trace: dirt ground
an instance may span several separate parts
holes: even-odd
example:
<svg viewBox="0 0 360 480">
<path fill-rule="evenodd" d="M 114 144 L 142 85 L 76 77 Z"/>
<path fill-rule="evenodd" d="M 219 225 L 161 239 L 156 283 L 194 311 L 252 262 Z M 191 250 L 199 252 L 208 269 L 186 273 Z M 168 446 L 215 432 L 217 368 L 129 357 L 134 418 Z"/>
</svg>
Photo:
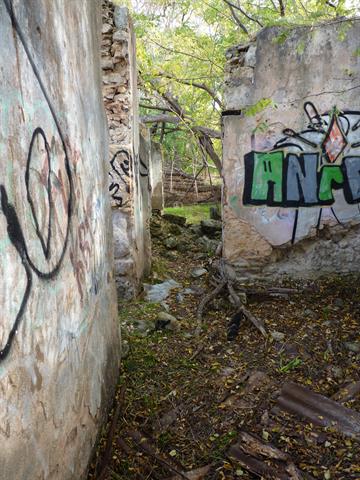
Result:
<svg viewBox="0 0 360 480">
<path fill-rule="evenodd" d="M 153 284 L 171 277 L 182 286 L 174 290 L 166 301 L 170 314 L 178 319 L 172 330 L 136 329 L 137 322 L 153 325 L 164 306 L 147 302 L 143 299 L 121 304 L 119 308 L 124 342 L 130 347 L 122 363 L 117 401 L 102 434 L 88 479 L 96 480 L 178 479 L 187 478 L 191 480 L 275 478 L 279 477 L 256 475 L 229 456 L 229 448 L 238 442 L 241 432 L 246 432 L 286 453 L 302 473 L 280 477 L 290 479 L 307 478 L 326 479 L 360 479 L 360 444 L 351 437 L 344 437 L 331 428 L 318 427 L 280 410 L 276 405 L 282 386 L 290 380 L 331 398 L 346 383 L 359 380 L 360 338 L 359 277 L 327 278 L 304 285 L 286 285 L 299 291 L 279 297 L 249 295 L 247 308 L 264 321 L 268 334 L 265 339 L 246 319 L 241 323 L 239 333 L 233 341 L 227 341 L 227 331 L 229 320 L 236 310 L 225 296 L 216 298 L 205 310 L 202 335 L 195 336 L 196 310 L 203 295 L 211 289 L 209 274 L 193 279 L 193 268 L 209 267 L 210 258 L 199 253 L 195 237 L 184 252 L 166 250 L 160 240 L 154 239 L 153 251 L 154 257 L 152 277 L 146 281 Z M 356 397 L 344 404 L 360 413 L 360 396 Z M 181 294 L 185 288 L 191 288 L 193 293 Z"/>
</svg>

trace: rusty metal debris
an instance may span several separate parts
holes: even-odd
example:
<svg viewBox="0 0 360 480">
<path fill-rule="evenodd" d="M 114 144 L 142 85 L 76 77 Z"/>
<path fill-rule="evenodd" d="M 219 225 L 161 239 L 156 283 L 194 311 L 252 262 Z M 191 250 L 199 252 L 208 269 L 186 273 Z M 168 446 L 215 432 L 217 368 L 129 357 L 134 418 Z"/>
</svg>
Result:
<svg viewBox="0 0 360 480">
<path fill-rule="evenodd" d="M 293 414 L 297 415 L 317 425 L 334 429 L 344 435 L 360 440 L 360 413 L 345 407 L 339 403 L 324 396 L 313 392 L 306 388 L 292 382 L 284 384 L 277 402 L 281 409 Z"/>
<path fill-rule="evenodd" d="M 238 463 L 243 468 L 262 478 L 269 480 L 312 480 L 311 476 L 299 470 L 292 461 L 290 456 L 272 445 L 264 442 L 258 438 L 245 432 L 240 432 L 239 438 L 239 442 L 231 447 L 228 452 L 228 456 L 230 461 Z"/>
</svg>

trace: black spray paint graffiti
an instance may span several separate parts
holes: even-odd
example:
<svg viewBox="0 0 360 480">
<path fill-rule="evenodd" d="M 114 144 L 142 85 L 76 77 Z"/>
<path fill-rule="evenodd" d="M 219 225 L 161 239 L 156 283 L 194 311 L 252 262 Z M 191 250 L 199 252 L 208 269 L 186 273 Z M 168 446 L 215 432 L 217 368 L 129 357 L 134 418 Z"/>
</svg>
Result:
<svg viewBox="0 0 360 480">
<path fill-rule="evenodd" d="M 360 145 L 358 131 L 360 127 L 360 111 L 348 111 L 340 112 L 334 106 L 333 111 L 320 115 L 314 105 L 310 102 L 305 102 L 304 109 L 309 121 L 308 128 L 300 133 L 288 128 L 283 131 L 285 137 L 278 141 L 270 151 L 264 152 L 251 152 L 245 156 L 245 181 L 243 199 L 244 205 L 265 205 L 270 206 L 293 207 L 297 208 L 295 216 L 292 242 L 295 242 L 299 211 L 298 207 L 320 206 L 317 226 L 317 230 L 321 226 L 322 207 L 332 205 L 336 202 L 332 191 L 342 189 L 345 200 L 349 204 L 355 204 L 360 203 L 360 153 L 357 149 Z M 341 223 L 333 206 L 330 210 L 337 222 Z"/>
<path fill-rule="evenodd" d="M 118 207 L 125 207 L 129 202 L 128 197 L 130 194 L 130 180 L 132 176 L 132 156 L 127 150 L 121 149 L 115 153 L 110 162 L 111 168 L 109 174 L 111 181 L 109 188 L 110 193 L 112 198 Z M 140 177 L 148 177 L 149 173 L 148 168 L 139 155 L 135 155 L 135 168 L 138 168 Z"/>
<path fill-rule="evenodd" d="M 149 173 L 148 167 L 147 166 L 139 155 L 139 167 L 142 167 L 138 169 L 141 177 L 148 177 Z"/>
<path fill-rule="evenodd" d="M 27 283 L 21 305 L 4 346 L 0 351 L 0 361 L 5 359 L 9 353 L 18 328 L 25 311 L 32 287 L 32 275 L 33 271 L 41 280 L 48 280 L 55 277 L 62 265 L 69 239 L 73 197 L 73 184 L 69 157 L 64 135 L 56 114 L 54 107 L 51 102 L 44 84 L 27 45 L 26 40 L 17 20 L 13 8 L 12 0 L 3 0 L 7 12 L 10 18 L 13 29 L 21 43 L 41 91 L 46 101 L 60 139 L 61 148 L 64 156 L 64 164 L 69 187 L 67 203 L 67 217 L 66 230 L 61 249 L 54 263 L 48 271 L 43 271 L 35 265 L 28 252 L 22 228 L 15 208 L 9 201 L 5 185 L 0 185 L 1 203 L 2 212 L 6 219 L 8 236 L 19 255 L 26 273 Z M 52 254 L 51 249 L 53 208 L 51 172 L 51 154 L 49 144 L 44 131 L 41 127 L 37 127 L 34 131 L 29 148 L 25 176 L 25 181 L 27 193 L 27 200 L 30 206 L 36 233 L 39 240 L 46 260 L 50 261 Z M 46 153 L 48 174 L 46 184 L 48 206 L 47 235 L 46 240 L 40 231 L 39 222 L 36 213 L 35 204 L 29 187 L 33 148 L 35 143 L 39 138 L 43 140 Z"/>
<path fill-rule="evenodd" d="M 117 207 L 123 207 L 127 204 L 126 198 L 130 193 L 130 185 L 129 185 L 131 173 L 131 157 L 129 151 L 122 149 L 115 153 L 110 162 L 112 170 L 108 173 L 111 179 L 109 189 L 112 198 L 116 203 Z"/>
</svg>

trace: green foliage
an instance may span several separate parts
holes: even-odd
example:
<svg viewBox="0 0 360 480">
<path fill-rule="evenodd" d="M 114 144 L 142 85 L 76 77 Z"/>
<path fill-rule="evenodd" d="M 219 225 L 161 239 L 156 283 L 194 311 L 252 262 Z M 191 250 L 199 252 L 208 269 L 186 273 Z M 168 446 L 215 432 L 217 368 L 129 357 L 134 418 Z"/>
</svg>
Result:
<svg viewBox="0 0 360 480">
<path fill-rule="evenodd" d="M 285 29 L 284 29 L 275 37 L 274 37 L 272 41 L 277 44 L 280 45 L 284 44 L 288 38 L 291 32 L 292 31 L 288 28 Z"/>
<path fill-rule="evenodd" d="M 300 358 L 296 357 L 284 365 L 281 363 L 279 370 L 280 373 L 286 373 L 290 372 L 298 367 L 302 365 L 303 361 Z"/>
<path fill-rule="evenodd" d="M 201 220 L 210 219 L 210 208 L 216 206 L 216 204 L 199 204 L 197 205 L 187 205 L 180 207 L 170 207 L 164 209 L 165 213 L 168 213 L 185 217 L 187 218 L 187 223 L 190 224 L 200 223 Z"/>
<path fill-rule="evenodd" d="M 271 98 L 264 98 L 260 100 L 255 104 L 250 106 L 244 109 L 244 112 L 245 116 L 253 116 L 261 112 L 270 107 L 272 107 L 276 108 L 276 105 Z"/>
<path fill-rule="evenodd" d="M 285 15 L 281 15 L 280 2 L 271 0 L 243 0 L 239 3 L 246 16 L 236 9 L 231 10 L 225 0 L 126 0 L 134 18 L 137 37 L 138 64 L 141 73 L 142 105 L 166 106 L 162 94 L 170 93 L 182 108 L 184 115 L 179 125 L 166 124 L 165 129 L 154 125 L 152 132 L 156 140 L 161 142 L 169 160 L 185 170 L 201 165 L 203 161 L 203 154 L 188 124 L 204 126 L 216 130 L 220 129 L 221 107 L 207 90 L 199 88 L 199 84 L 205 85 L 222 103 L 225 72 L 225 53 L 228 48 L 237 44 L 246 43 L 264 26 L 280 26 L 280 31 L 274 36 L 274 42 L 280 45 L 287 40 L 296 26 L 309 25 L 359 13 L 358 0 L 288 0 L 283 2 L 285 6 Z M 263 99 L 260 104 L 248 109 L 247 114 L 254 115 L 271 106 L 271 99 Z M 346 37 L 346 26 L 340 23 L 338 28 L 340 41 Z M 155 111 L 141 106 L 141 115 L 154 115 Z M 297 45 L 297 54 L 302 55 L 306 49 L 303 41 Z M 221 157 L 221 141 L 216 139 L 214 146 L 217 153 Z M 238 0 L 232 0 L 236 6 Z M 354 55 L 360 55 L 357 49 Z"/>
<path fill-rule="evenodd" d="M 299 55 L 302 55 L 304 53 L 305 49 L 305 41 L 302 39 L 298 44 L 297 48 L 296 50 Z"/>
</svg>

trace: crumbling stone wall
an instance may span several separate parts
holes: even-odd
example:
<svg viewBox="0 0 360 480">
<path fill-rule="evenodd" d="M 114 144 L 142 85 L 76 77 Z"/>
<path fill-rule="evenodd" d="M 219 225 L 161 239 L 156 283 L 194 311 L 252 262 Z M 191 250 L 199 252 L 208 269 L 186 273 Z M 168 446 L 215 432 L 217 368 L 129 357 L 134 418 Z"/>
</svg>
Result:
<svg viewBox="0 0 360 480">
<path fill-rule="evenodd" d="M 285 274 L 295 277 L 314 277 L 325 273 L 358 271 L 360 264 L 360 209 L 360 114 L 359 91 L 360 58 L 358 54 L 360 23 L 358 19 L 344 20 L 312 27 L 302 27 L 283 30 L 277 27 L 262 29 L 254 43 L 229 49 L 228 56 L 224 125 L 224 156 L 223 163 L 224 185 L 223 209 L 224 229 L 224 258 L 234 266 L 243 280 L 256 277 L 275 277 Z"/>
<path fill-rule="evenodd" d="M 77 480 L 84 477 L 106 406 L 111 399 L 118 374 L 119 343 L 115 288 L 112 265 L 112 243 L 106 160 L 108 152 L 107 129 L 101 93 L 100 43 L 101 13 L 95 1 L 69 2 L 62 0 L 28 2 L 0 0 L 0 43 L 1 57 L 0 80 L 0 276 L 2 287 L 0 291 L 1 320 L 0 325 L 0 384 L 1 398 L 0 421 L 0 478 L 15 480 Z"/>
<path fill-rule="evenodd" d="M 136 294 L 142 277 L 148 268 L 150 234 L 147 224 L 148 211 L 143 208 L 146 203 L 146 190 L 142 189 L 142 185 L 149 182 L 148 171 L 144 171 L 139 154 L 139 127 L 136 52 L 135 37 L 132 23 L 127 7 L 115 7 L 110 1 L 104 0 L 103 7 L 102 47 L 103 92 L 110 133 L 109 186 L 112 206 L 115 252 L 115 270 L 118 293 L 121 298 L 130 298 Z"/>
</svg>

